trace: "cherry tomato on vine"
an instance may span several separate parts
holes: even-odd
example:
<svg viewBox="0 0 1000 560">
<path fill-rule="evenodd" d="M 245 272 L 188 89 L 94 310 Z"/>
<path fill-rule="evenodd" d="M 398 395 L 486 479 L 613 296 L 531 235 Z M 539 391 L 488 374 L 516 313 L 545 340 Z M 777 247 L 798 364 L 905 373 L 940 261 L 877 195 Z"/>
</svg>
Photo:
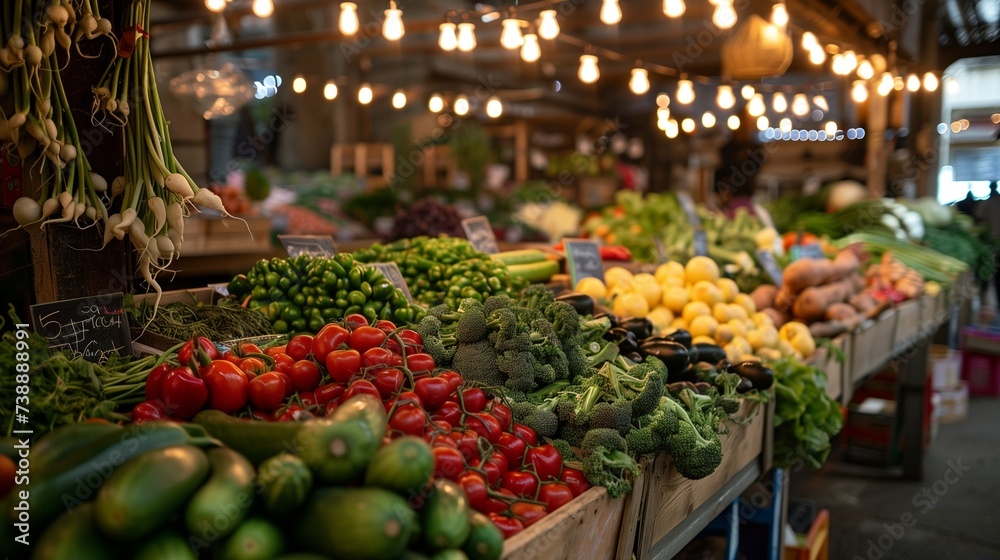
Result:
<svg viewBox="0 0 1000 560">
<path fill-rule="evenodd" d="M 248 386 L 248 399 L 253 407 L 262 410 L 269 411 L 274 409 L 281 405 L 285 398 L 285 381 L 278 376 L 283 374 L 271 371 L 260 375 L 249 381 Z"/>
<path fill-rule="evenodd" d="M 534 446 L 538 444 L 537 436 L 533 429 L 525 425 L 517 423 L 512 424 L 512 432 L 525 441 L 530 446 Z"/>
<path fill-rule="evenodd" d="M 314 339 L 311 335 L 303 335 L 305 334 L 292 337 L 287 344 L 286 347 L 285 353 L 297 361 L 306 359 L 308 357 L 312 350 Z"/>
<path fill-rule="evenodd" d="M 509 471 L 503 475 L 501 482 L 501 487 L 511 492 L 516 496 L 534 499 L 538 490 L 539 482 L 537 477 L 532 473 L 520 471 Z"/>
<path fill-rule="evenodd" d="M 569 487 L 572 492 L 574 497 L 581 495 L 589 489 L 590 485 L 582 471 L 568 467 L 564 467 L 560 479 L 564 483 Z"/>
<path fill-rule="evenodd" d="M 334 380 L 343 383 L 348 383 L 356 375 L 361 372 L 361 355 L 357 350 L 351 349 L 335 350 L 329 353 L 326 359 L 325 364 L 328 372 Z"/>
<path fill-rule="evenodd" d="M 529 449 L 526 453 L 524 461 L 526 466 L 531 466 L 541 481 L 559 480 L 562 469 L 562 459 L 555 447 L 549 444 L 539 446 Z"/>
<path fill-rule="evenodd" d="M 458 425 L 461 421 L 463 414 L 458 404 L 449 400 L 443 404 L 439 409 L 433 412 L 432 417 L 436 420 L 442 420 L 447 422 L 454 426 Z"/>
<path fill-rule="evenodd" d="M 439 446 L 432 449 L 435 461 L 435 477 L 445 478 L 453 481 L 457 479 L 465 469 L 465 462 L 461 453 L 456 449 L 445 446 Z"/>
<path fill-rule="evenodd" d="M 366 394 L 371 395 L 379 399 L 382 399 L 377 389 L 369 380 L 359 379 L 350 384 L 339 400 L 342 404 L 352 397 L 361 394 Z"/>
<path fill-rule="evenodd" d="M 347 315 L 344 319 L 344 325 L 350 330 L 354 330 L 360 327 L 369 325 L 368 319 L 363 315 L 356 313 Z"/>
<path fill-rule="evenodd" d="M 545 506 L 538 504 L 523 502 L 516 502 L 510 506 L 510 510 L 513 515 L 523 523 L 524 527 L 529 527 L 543 518 L 548 514 Z"/>
<path fill-rule="evenodd" d="M 314 390 L 319 384 L 321 377 L 321 373 L 318 366 L 310 360 L 299 360 L 294 363 L 288 375 L 297 391 L 301 392 Z"/>
<path fill-rule="evenodd" d="M 414 391 L 421 399 L 424 404 L 425 409 L 432 412 L 437 410 L 447 401 L 451 391 L 448 381 L 439 377 L 424 377 L 414 382 Z"/>
<path fill-rule="evenodd" d="M 575 496 L 569 486 L 563 483 L 546 483 L 541 486 L 538 497 L 539 501 L 546 502 L 549 513 L 572 501 Z"/>
<path fill-rule="evenodd" d="M 381 368 L 374 371 L 371 375 L 371 380 L 378 390 L 383 400 L 391 398 L 401 390 L 406 380 L 405 374 L 397 368 Z"/>
<path fill-rule="evenodd" d="M 527 445 L 522 439 L 513 434 L 505 432 L 498 439 L 496 446 L 505 456 L 510 467 L 517 469 L 522 465 Z"/>
<path fill-rule="evenodd" d="M 478 388 L 468 388 L 461 391 L 466 412 L 471 413 L 481 412 L 486 408 L 487 396 L 483 390 Z M 494 415 L 503 427 L 504 422 L 502 418 L 494 413 Z"/>
<path fill-rule="evenodd" d="M 421 373 L 430 373 L 435 369 L 436 365 L 434 359 L 429 355 L 425 353 L 413 353 L 406 356 L 406 367 L 416 374 Z"/>
<path fill-rule="evenodd" d="M 508 407 L 501 402 L 494 400 L 490 408 L 490 412 L 499 422 L 503 430 L 507 430 L 510 429 L 512 421 L 512 414 L 509 407 Z"/>
<path fill-rule="evenodd" d="M 486 502 L 488 498 L 488 489 L 486 481 L 480 473 L 473 471 L 467 471 L 459 477 L 457 481 L 467 496 L 469 505 L 474 509 L 479 510 Z"/>
<path fill-rule="evenodd" d="M 497 512 L 490 512 L 488 515 L 489 518 L 500 531 L 501 531 L 505 540 L 523 531 L 525 527 L 521 521 L 515 518 L 502 515 Z M 504 509 L 506 509 L 506 504 L 504 504 Z"/>
<path fill-rule="evenodd" d="M 386 339 L 386 334 L 382 331 L 376 328 L 365 325 L 357 328 L 352 331 L 350 337 L 350 347 L 363 353 L 369 349 L 379 347 Z"/>
<path fill-rule="evenodd" d="M 290 373 L 292 365 L 296 362 L 292 357 L 285 353 L 279 353 L 271 357 L 275 360 L 274 370 L 286 374 Z"/>
<path fill-rule="evenodd" d="M 350 336 L 350 331 L 339 325 L 331 323 L 324 326 L 314 337 L 311 351 L 314 358 L 318 363 L 326 363 L 327 356 L 334 351 L 340 349 L 341 345 L 348 344 Z"/>
<path fill-rule="evenodd" d="M 379 347 L 366 349 L 362 354 L 361 361 L 363 368 L 378 367 L 385 367 L 391 365 L 393 361 L 393 354 L 387 348 Z"/>
</svg>

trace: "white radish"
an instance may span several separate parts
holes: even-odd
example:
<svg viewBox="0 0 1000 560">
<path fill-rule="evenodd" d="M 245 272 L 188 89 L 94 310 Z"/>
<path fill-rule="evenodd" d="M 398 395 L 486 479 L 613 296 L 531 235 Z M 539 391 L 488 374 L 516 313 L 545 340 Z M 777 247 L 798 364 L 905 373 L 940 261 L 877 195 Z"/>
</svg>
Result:
<svg viewBox="0 0 1000 560">
<path fill-rule="evenodd" d="M 97 22 L 97 31 L 100 33 L 98 34 L 107 36 L 111 34 L 112 29 L 112 25 L 111 21 L 107 18 L 101 17 Z"/>
<path fill-rule="evenodd" d="M 90 178 L 93 188 L 96 192 L 103 193 L 107 191 L 108 187 L 106 180 L 100 175 L 94 172 L 90 172 Z"/>
<path fill-rule="evenodd" d="M 47 220 L 40 225 L 40 229 L 44 230 L 47 224 L 54 223 L 64 223 L 69 222 L 73 220 L 75 211 L 76 209 L 76 205 L 71 203 L 69 206 L 64 207 L 61 214 L 61 218 L 55 219 L 51 219 Z"/>
<path fill-rule="evenodd" d="M 36 100 L 35 104 L 38 114 L 44 118 L 50 117 L 52 110 L 52 104 L 50 98 L 45 98 Z"/>
<path fill-rule="evenodd" d="M 126 208 L 121 214 L 121 219 L 117 225 L 113 228 L 113 232 L 116 238 L 120 240 L 124 239 L 125 232 L 128 232 L 133 223 L 137 218 L 137 211 L 133 208 Z"/>
<path fill-rule="evenodd" d="M 152 322 L 155 318 L 156 314 L 162 295 L 162 289 L 156 281 L 152 271 L 150 256 L 144 252 L 140 254 L 138 266 L 140 272 L 147 283 L 157 294 L 153 304 L 154 313 L 149 322 Z M 144 325 L 143 331 L 146 330 Z"/>
<path fill-rule="evenodd" d="M 55 38 L 61 48 L 68 52 L 72 46 L 72 40 L 70 36 L 64 31 L 62 27 L 55 27 Z"/>
<path fill-rule="evenodd" d="M 73 222 L 80 228 L 78 220 L 80 216 L 84 215 L 86 208 L 86 204 L 82 202 L 77 202 L 74 209 L 73 214 Z"/>
<path fill-rule="evenodd" d="M 175 256 L 175 248 L 171 238 L 167 235 L 160 235 L 155 237 L 157 249 L 164 258 L 173 259 Z"/>
<path fill-rule="evenodd" d="M 74 203 L 73 196 L 70 192 L 64 191 L 59 194 L 58 199 L 61 206 L 64 210 L 69 207 Z"/>
<path fill-rule="evenodd" d="M 128 229 L 129 235 L 137 249 L 146 250 L 149 243 L 149 238 L 145 232 L 145 226 L 140 218 L 135 218 L 131 223 Z"/>
<path fill-rule="evenodd" d="M 46 18 L 50 21 L 54 23 L 60 28 L 64 27 L 69 22 L 70 14 L 63 5 L 50 5 L 46 10 Z"/>
<path fill-rule="evenodd" d="M 43 56 L 42 50 L 36 45 L 28 45 L 24 50 L 24 57 L 26 64 L 37 68 L 40 67 Z"/>
<path fill-rule="evenodd" d="M 71 162 L 77 155 L 77 151 L 75 146 L 71 142 L 67 142 L 61 145 L 59 155 L 60 159 L 67 163 Z"/>
<path fill-rule="evenodd" d="M 163 199 L 159 197 L 150 197 L 147 201 L 148 206 L 152 212 L 154 217 L 154 233 L 159 232 L 166 222 L 167 220 L 167 210 Z"/>
<path fill-rule="evenodd" d="M 170 229 L 167 235 L 171 240 L 173 244 L 174 248 L 174 257 L 180 257 L 181 248 L 184 241 L 182 232 L 174 229 Z"/>
<path fill-rule="evenodd" d="M 114 228 L 120 224 L 122 217 L 120 213 L 115 213 L 109 217 L 106 221 L 102 248 L 107 246 L 107 245 L 114 236 Z"/>
<path fill-rule="evenodd" d="M 42 219 L 42 206 L 35 200 L 29 197 L 23 196 L 16 200 L 13 206 L 13 214 L 16 221 L 23 226 L 36 222 Z"/>
<path fill-rule="evenodd" d="M 112 182 L 111 189 L 111 193 L 112 199 L 116 198 L 124 192 L 126 184 L 124 176 L 117 176 Z"/>
<path fill-rule="evenodd" d="M 191 198 L 195 198 L 195 204 L 207 205 L 198 202 L 198 199 L 186 177 L 178 173 L 173 173 L 165 177 L 164 184 L 168 190 L 186 200 Z M 197 193 L 206 192 L 211 192 L 206 189 L 200 189 Z M 219 202 L 221 206 L 221 198 Z"/>
<path fill-rule="evenodd" d="M 7 119 L 7 124 L 12 130 L 20 127 L 24 125 L 27 119 L 26 113 L 16 112 Z"/>
<path fill-rule="evenodd" d="M 39 39 L 38 44 L 45 58 L 49 56 L 55 51 L 55 31 L 50 27 L 43 33 Z"/>
<path fill-rule="evenodd" d="M 60 200 L 56 197 L 51 197 L 42 203 L 42 219 L 46 218 L 53 214 L 58 210 L 60 206 Z"/>
<path fill-rule="evenodd" d="M 87 206 L 84 215 L 93 222 L 97 222 L 98 211 L 95 207 L 91 206 Z"/>
</svg>

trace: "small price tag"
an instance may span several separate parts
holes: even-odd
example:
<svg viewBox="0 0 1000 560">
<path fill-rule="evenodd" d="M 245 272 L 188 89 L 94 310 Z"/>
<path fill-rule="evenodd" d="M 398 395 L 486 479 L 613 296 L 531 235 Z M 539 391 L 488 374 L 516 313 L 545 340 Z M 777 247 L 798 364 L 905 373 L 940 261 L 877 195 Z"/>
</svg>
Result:
<svg viewBox="0 0 1000 560">
<path fill-rule="evenodd" d="M 694 202 L 690 195 L 686 192 L 678 192 L 676 195 L 682 209 L 685 214 L 690 225 L 696 228 L 700 228 L 702 224 Z"/>
<path fill-rule="evenodd" d="M 592 241 L 579 239 L 563 239 L 564 246 L 573 284 L 574 287 L 584 278 L 593 277 L 604 281 L 604 268 L 598 244 Z"/>
<path fill-rule="evenodd" d="M 793 245 L 789 250 L 792 260 L 807 259 L 821 259 L 826 258 L 821 246 L 817 243 L 809 243 L 811 244 L 799 245 Z"/>
<path fill-rule="evenodd" d="M 383 276 L 397 288 L 402 291 L 408 302 L 413 303 L 413 299 L 406 282 L 397 264 L 393 262 L 384 262 L 380 263 L 372 263 L 368 265 L 377 269 L 382 272 Z"/>
<path fill-rule="evenodd" d="M 124 310 L 122 293 L 78 298 L 30 306 L 34 329 L 48 340 L 53 351 L 68 350 L 74 358 L 81 357 L 92 362 L 105 363 L 111 354 L 129 355 L 133 353 L 131 338 L 127 317 Z"/>
<path fill-rule="evenodd" d="M 319 256 L 328 257 L 333 256 L 337 253 L 333 238 L 329 235 L 325 236 L 319 235 L 279 235 L 278 237 L 290 257 L 307 256 Z"/>
<path fill-rule="evenodd" d="M 781 268 L 778 264 L 772 251 L 763 249 L 757 251 L 757 259 L 760 265 L 776 286 L 780 288 L 782 285 L 783 272 Z"/>
<path fill-rule="evenodd" d="M 478 250 L 488 254 L 495 254 L 500 252 L 492 227 L 488 219 L 484 216 L 479 216 L 466 219 L 461 222 L 463 228 L 470 243 Z"/>
<path fill-rule="evenodd" d="M 708 241 L 706 233 L 703 229 L 699 229 L 694 232 L 694 252 L 696 256 L 708 256 Z"/>
</svg>

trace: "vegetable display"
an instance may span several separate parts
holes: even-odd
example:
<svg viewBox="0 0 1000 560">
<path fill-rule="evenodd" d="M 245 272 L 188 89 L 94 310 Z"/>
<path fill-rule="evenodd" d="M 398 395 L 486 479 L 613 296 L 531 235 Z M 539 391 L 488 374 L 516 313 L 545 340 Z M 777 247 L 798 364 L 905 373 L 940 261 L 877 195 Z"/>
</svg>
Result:
<svg viewBox="0 0 1000 560">
<path fill-rule="evenodd" d="M 202 333 L 211 333 L 220 340 L 230 340 L 268 335 L 273 332 L 270 321 L 261 313 L 236 305 L 230 300 L 222 299 L 216 304 L 202 304 L 190 305 L 180 302 L 162 305 L 155 309 L 149 304 L 126 305 L 126 311 L 130 325 L 142 326 L 146 332 L 155 333 L 175 342 L 182 342 Z"/>
<path fill-rule="evenodd" d="M 447 205 L 429 197 L 425 197 L 412 203 L 405 208 L 401 208 L 396 212 L 394 226 L 390 239 L 396 240 L 421 236 L 435 237 L 439 235 L 446 235 L 457 237 L 464 235 L 461 223 L 462 218 L 453 206 Z"/>
<path fill-rule="evenodd" d="M 816 470 L 825 462 L 831 448 L 830 439 L 841 431 L 843 423 L 842 413 L 838 403 L 826 394 L 825 389 L 827 378 L 825 372 L 814 366 L 805 364 L 795 359 L 786 358 L 770 364 L 774 374 L 775 400 L 774 465 L 788 469 L 801 460 Z"/>
</svg>

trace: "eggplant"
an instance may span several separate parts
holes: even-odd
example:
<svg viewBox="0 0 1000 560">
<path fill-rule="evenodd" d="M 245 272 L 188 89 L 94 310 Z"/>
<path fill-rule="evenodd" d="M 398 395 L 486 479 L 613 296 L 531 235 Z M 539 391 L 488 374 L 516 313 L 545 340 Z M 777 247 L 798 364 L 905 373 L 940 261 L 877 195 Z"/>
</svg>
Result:
<svg viewBox="0 0 1000 560">
<path fill-rule="evenodd" d="M 753 385 L 750 380 L 744 377 L 741 377 L 741 381 L 736 387 L 735 391 L 739 394 L 744 394 L 754 389 Z"/>
<path fill-rule="evenodd" d="M 647 318 L 628 318 L 621 321 L 619 326 L 634 333 L 638 340 L 643 340 L 652 336 L 653 330 L 653 325 Z"/>
<path fill-rule="evenodd" d="M 727 359 L 726 353 L 724 349 L 718 345 L 705 343 L 692 344 L 689 352 L 690 356 L 690 362 L 694 364 L 702 362 L 714 365 Z"/>
<path fill-rule="evenodd" d="M 731 365 L 726 369 L 730 373 L 734 373 L 739 375 L 750 382 L 753 389 L 762 390 L 766 390 L 772 387 L 774 379 L 774 375 L 771 369 L 759 362 L 753 361 L 746 361 Z"/>
<path fill-rule="evenodd" d="M 639 352 L 645 356 L 653 356 L 661 360 L 667 368 L 668 374 L 668 380 L 673 380 L 675 375 L 680 375 L 681 372 L 688 368 L 689 362 L 688 350 L 680 344 L 675 342 L 658 340 L 650 341 L 647 340 L 639 346 Z"/>
<path fill-rule="evenodd" d="M 684 329 L 679 328 L 671 333 L 662 336 L 664 339 L 682 344 L 686 349 L 691 347 L 693 338 L 690 332 Z"/>
<path fill-rule="evenodd" d="M 667 391 L 673 394 L 679 393 L 685 389 L 689 389 L 695 391 L 695 386 L 693 382 L 685 381 L 678 381 L 670 383 L 666 386 Z"/>
<path fill-rule="evenodd" d="M 705 394 L 713 388 L 713 385 L 707 382 L 700 381 L 694 383 L 694 388 L 698 394 Z"/>
<path fill-rule="evenodd" d="M 555 297 L 555 301 L 561 301 L 570 304 L 577 312 L 580 316 L 590 316 L 594 315 L 595 303 L 591 296 L 577 292 L 569 292 Z"/>
</svg>

